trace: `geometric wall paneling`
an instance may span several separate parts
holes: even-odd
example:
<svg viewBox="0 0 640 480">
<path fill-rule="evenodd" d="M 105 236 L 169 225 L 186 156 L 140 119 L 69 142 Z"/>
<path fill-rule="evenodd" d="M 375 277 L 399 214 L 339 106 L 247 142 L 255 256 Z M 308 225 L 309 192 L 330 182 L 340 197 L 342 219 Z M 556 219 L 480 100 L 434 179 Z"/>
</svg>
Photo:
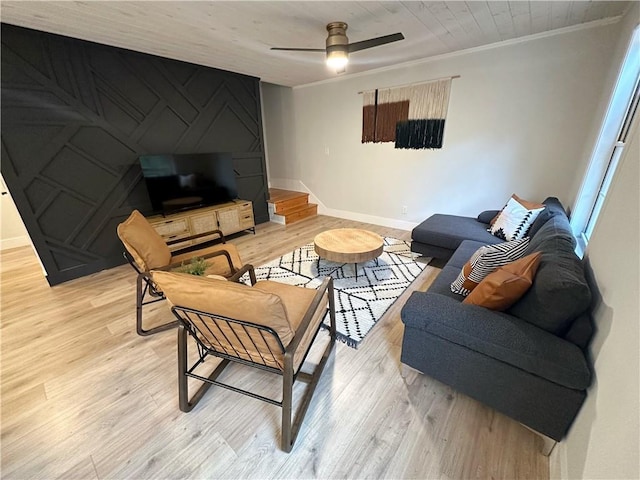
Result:
<svg viewBox="0 0 640 480">
<path fill-rule="evenodd" d="M 253 202 L 256 223 L 268 221 L 267 201 L 267 183 L 260 108 L 259 79 L 229 72 L 9 25 L 1 24 L 2 173 L 47 272 L 47 279 L 52 285 L 123 263 L 116 227 L 135 208 L 145 212 L 151 209 L 138 159 L 142 154 L 232 152 L 237 175 L 239 196 Z"/>
<path fill-rule="evenodd" d="M 266 177 L 266 171 L 265 158 L 263 154 L 258 155 L 250 153 L 245 154 L 237 154 L 233 156 L 234 168 L 237 177 L 238 196 L 243 199 L 250 200 L 253 202 L 254 217 L 256 224 L 269 221 L 268 203 L 268 187 L 264 180 Z"/>
</svg>

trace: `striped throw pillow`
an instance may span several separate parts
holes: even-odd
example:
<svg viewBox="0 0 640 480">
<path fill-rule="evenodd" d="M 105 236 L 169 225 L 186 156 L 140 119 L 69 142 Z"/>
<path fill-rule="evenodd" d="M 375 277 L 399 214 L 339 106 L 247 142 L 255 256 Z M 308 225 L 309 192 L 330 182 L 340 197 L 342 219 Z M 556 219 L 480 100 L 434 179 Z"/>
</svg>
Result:
<svg viewBox="0 0 640 480">
<path fill-rule="evenodd" d="M 488 275 L 498 268 L 508 264 L 522 257 L 529 243 L 529 237 L 525 237 L 521 239 L 494 245 L 488 245 L 481 247 L 475 252 L 464 266 L 456 279 L 451 285 L 451 292 L 466 296 Z"/>
<path fill-rule="evenodd" d="M 503 209 L 492 221 L 488 230 L 491 234 L 508 241 L 524 238 L 532 224 L 538 216 L 545 208 L 544 204 L 526 201 L 513 194 Z"/>
</svg>

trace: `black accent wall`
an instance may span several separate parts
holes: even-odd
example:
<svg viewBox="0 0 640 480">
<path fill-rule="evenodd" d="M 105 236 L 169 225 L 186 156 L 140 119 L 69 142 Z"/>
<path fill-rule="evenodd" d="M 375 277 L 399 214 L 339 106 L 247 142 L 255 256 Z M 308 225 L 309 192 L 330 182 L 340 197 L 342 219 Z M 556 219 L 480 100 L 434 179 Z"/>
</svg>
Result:
<svg viewBox="0 0 640 480">
<path fill-rule="evenodd" d="M 141 154 L 232 152 L 237 176 L 239 198 L 253 201 L 256 224 L 268 221 L 267 198 L 268 194 L 261 119 L 259 79 L 229 72 L 9 25 L 2 23 L 1 34 L 1 147 L 2 173 L 47 272 L 49 284 L 53 285 L 123 263 L 122 248 L 116 234 L 116 227 L 135 207 L 146 214 L 151 209 L 138 161 Z"/>
</svg>

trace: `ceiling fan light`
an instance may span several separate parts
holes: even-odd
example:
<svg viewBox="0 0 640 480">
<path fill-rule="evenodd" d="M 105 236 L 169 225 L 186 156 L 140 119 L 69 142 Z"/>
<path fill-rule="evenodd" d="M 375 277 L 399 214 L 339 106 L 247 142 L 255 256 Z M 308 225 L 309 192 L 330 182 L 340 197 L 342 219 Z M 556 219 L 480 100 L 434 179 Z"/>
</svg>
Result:
<svg viewBox="0 0 640 480">
<path fill-rule="evenodd" d="M 327 52 L 326 64 L 330 68 L 337 71 L 342 70 L 345 68 L 348 62 L 348 56 L 347 51 L 337 50 Z"/>
</svg>

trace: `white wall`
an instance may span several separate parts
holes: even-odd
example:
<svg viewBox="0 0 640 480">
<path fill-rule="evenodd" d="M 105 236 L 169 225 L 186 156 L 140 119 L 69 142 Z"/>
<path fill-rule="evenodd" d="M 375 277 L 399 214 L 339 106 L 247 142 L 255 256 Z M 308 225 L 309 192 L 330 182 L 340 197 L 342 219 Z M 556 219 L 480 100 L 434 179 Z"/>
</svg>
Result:
<svg viewBox="0 0 640 480">
<path fill-rule="evenodd" d="M 261 87 L 261 95 L 266 148 L 268 153 L 269 181 L 271 177 L 278 178 L 297 179 L 300 175 L 299 165 L 295 160 L 295 140 L 293 118 L 293 92 L 291 88 L 262 82 Z"/>
<path fill-rule="evenodd" d="M 597 330 L 591 348 L 595 371 L 595 381 L 588 393 L 586 401 L 565 441 L 559 444 L 552 457 L 552 478 L 623 479 L 640 479 L 640 194 L 640 115 L 637 115 L 608 195 L 587 249 L 587 256 L 598 290 L 594 319 Z M 608 102 L 622 60 L 630 40 L 632 32 L 640 18 L 640 5 L 635 4 L 625 19 L 615 55 L 617 64 L 613 65 L 608 91 L 604 92 Z"/>
<path fill-rule="evenodd" d="M 562 476 L 566 478 L 640 479 L 640 300 L 640 269 L 640 118 L 636 117 L 634 134 L 626 147 L 608 196 L 589 244 L 587 254 L 601 298 L 594 312 L 594 318 L 597 329 L 591 348 L 594 362 L 596 380 L 590 389 L 585 403 L 566 439 L 559 447 Z"/>
<path fill-rule="evenodd" d="M 407 229 L 436 212 L 474 216 L 485 208 L 501 208 L 510 194 L 515 192 L 529 200 L 542 200 L 549 195 L 558 196 L 568 207 L 572 204 L 577 188 L 575 178 L 583 167 L 584 145 L 593 130 L 593 113 L 598 107 L 618 33 L 619 24 L 610 24 L 488 49 L 480 49 L 411 65 L 293 89 L 273 86 L 263 89 L 270 178 L 272 185 L 281 186 L 289 180 L 300 182 L 310 190 L 329 211 L 370 218 L 384 224 L 404 223 Z M 422 81 L 451 75 L 462 75 L 453 81 L 443 150 L 395 150 L 392 144 L 361 144 L 362 99 L 358 91 Z M 408 214 L 402 216 L 402 206 L 407 206 Z"/>
<path fill-rule="evenodd" d="M 31 244 L 30 238 L 14 203 L 9 193 L 0 196 L 0 250 L 23 246 Z M 2 191 L 9 192 L 2 178 L 0 184 Z"/>
</svg>

